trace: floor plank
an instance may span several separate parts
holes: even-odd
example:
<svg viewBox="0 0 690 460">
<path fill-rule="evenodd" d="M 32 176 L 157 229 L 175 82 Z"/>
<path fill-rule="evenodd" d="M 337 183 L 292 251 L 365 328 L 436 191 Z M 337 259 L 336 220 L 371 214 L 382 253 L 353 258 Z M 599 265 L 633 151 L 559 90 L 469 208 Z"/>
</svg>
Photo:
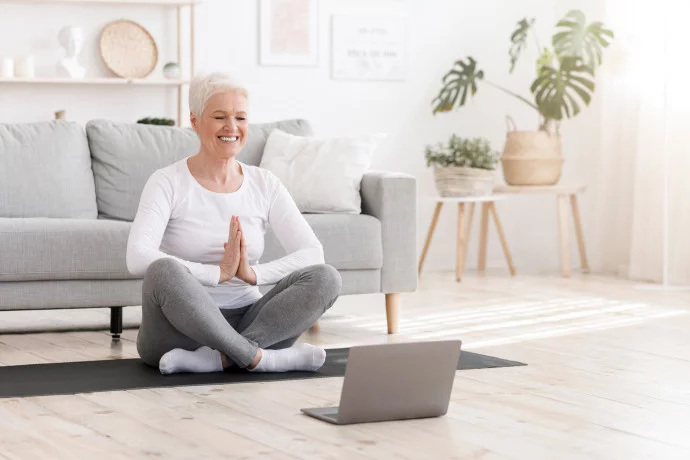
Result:
<svg viewBox="0 0 690 460">
<path fill-rule="evenodd" d="M 690 459 L 690 442 L 685 425 L 690 413 L 690 359 L 690 292 L 660 293 L 642 289 L 628 281 L 606 277 L 575 275 L 570 278 L 524 275 L 512 277 L 490 271 L 488 275 L 467 274 L 459 284 L 450 273 L 424 273 L 417 292 L 404 294 L 399 335 L 387 335 L 383 294 L 342 297 L 322 319 L 319 334 L 305 333 L 299 340 L 330 347 L 452 338 L 462 338 L 464 349 L 528 363 L 526 367 L 457 371 L 448 414 L 441 418 L 337 427 L 303 415 L 299 408 L 338 405 L 342 378 L 152 389 L 67 396 L 0 399 L 0 459 L 67 458 L 294 458 L 340 459 L 417 458 L 520 459 L 550 458 L 567 459 Z M 119 342 L 112 342 L 107 329 L 108 311 L 73 310 L 47 312 L 11 312 L 10 321 L 0 323 L 0 365 L 7 365 L 136 357 L 137 328 L 125 329 Z M 103 327 L 99 330 L 16 334 L 22 330 L 37 330 L 51 323 L 65 329 Z M 140 307 L 127 307 L 124 314 L 130 326 L 140 321 Z"/>
</svg>

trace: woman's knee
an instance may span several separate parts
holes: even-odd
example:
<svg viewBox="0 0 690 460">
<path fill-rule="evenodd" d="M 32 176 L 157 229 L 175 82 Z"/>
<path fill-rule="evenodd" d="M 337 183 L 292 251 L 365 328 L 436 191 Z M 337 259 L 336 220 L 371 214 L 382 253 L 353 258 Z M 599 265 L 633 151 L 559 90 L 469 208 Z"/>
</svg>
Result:
<svg viewBox="0 0 690 460">
<path fill-rule="evenodd" d="M 184 274 L 186 267 L 176 260 L 166 257 L 160 258 L 151 263 L 144 274 L 143 282 L 144 290 L 149 292 L 153 290 L 153 288 L 158 286 L 163 282 L 169 282 Z"/>
<path fill-rule="evenodd" d="M 326 264 L 313 265 L 309 271 L 316 288 L 327 297 L 334 298 L 340 294 L 342 287 L 342 279 L 340 273 L 333 266 Z"/>
</svg>

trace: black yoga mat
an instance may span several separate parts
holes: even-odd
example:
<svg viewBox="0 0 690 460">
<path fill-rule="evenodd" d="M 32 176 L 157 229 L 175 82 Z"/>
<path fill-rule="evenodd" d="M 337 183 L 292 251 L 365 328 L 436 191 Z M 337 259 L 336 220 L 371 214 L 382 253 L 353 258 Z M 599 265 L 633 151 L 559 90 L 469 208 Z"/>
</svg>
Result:
<svg viewBox="0 0 690 460">
<path fill-rule="evenodd" d="M 237 368 L 223 372 L 199 374 L 175 374 L 164 376 L 155 368 L 148 366 L 138 359 L 120 359 L 93 361 L 10 366 L 0 366 L 0 398 L 74 394 L 162 387 L 260 382 L 344 376 L 345 372 L 349 348 L 327 349 L 327 358 L 323 367 L 316 372 L 254 373 Z M 459 370 L 521 366 L 527 364 L 470 352 L 462 351 L 458 366 Z"/>
</svg>

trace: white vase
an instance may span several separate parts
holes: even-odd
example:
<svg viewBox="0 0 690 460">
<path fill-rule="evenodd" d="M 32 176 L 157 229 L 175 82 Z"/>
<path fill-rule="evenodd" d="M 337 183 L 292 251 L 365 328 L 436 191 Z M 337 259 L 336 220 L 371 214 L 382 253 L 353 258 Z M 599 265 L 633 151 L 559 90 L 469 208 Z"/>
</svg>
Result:
<svg viewBox="0 0 690 460">
<path fill-rule="evenodd" d="M 2 63 L 2 67 L 0 70 L 0 76 L 3 78 L 14 78 L 14 58 L 3 58 Z"/>
<path fill-rule="evenodd" d="M 18 78 L 33 78 L 35 75 L 35 70 L 34 57 L 31 55 L 25 55 L 27 56 L 22 56 L 16 59 L 14 63 L 14 76 Z"/>
<path fill-rule="evenodd" d="M 181 75 L 181 69 L 179 65 L 175 63 L 169 63 L 164 66 L 163 71 L 165 78 L 170 79 L 179 79 Z"/>
</svg>

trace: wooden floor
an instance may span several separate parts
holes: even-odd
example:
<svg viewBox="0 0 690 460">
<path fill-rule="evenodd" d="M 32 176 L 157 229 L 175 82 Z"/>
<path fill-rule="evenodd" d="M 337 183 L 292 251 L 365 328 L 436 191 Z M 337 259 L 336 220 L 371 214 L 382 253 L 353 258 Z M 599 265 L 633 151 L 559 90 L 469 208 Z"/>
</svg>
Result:
<svg viewBox="0 0 690 460">
<path fill-rule="evenodd" d="M 284 382 L 177 388 L 0 400 L 0 459 L 266 458 L 341 459 L 574 459 L 690 459 L 690 292 L 661 292 L 641 289 L 633 283 L 590 275 L 571 278 L 493 275 L 481 277 L 469 273 L 461 283 L 455 283 L 453 274 L 424 274 L 418 293 L 404 294 L 400 335 L 386 336 L 383 295 L 342 297 L 322 321 L 319 335 L 304 335 L 301 340 L 333 347 L 382 342 L 437 339 L 451 337 L 464 339 L 465 349 L 529 363 L 527 367 L 458 371 L 448 415 L 434 419 L 337 427 L 301 415 L 301 407 L 337 404 L 342 378 Z M 4 365 L 129 357 L 136 357 L 136 329 L 127 329 L 120 344 L 113 346 L 106 331 L 21 334 L 6 333 L 31 328 L 99 327 L 108 323 L 108 312 L 100 310 L 0 313 L 0 362 Z M 125 323 L 138 325 L 138 307 L 125 309 Z"/>
</svg>

